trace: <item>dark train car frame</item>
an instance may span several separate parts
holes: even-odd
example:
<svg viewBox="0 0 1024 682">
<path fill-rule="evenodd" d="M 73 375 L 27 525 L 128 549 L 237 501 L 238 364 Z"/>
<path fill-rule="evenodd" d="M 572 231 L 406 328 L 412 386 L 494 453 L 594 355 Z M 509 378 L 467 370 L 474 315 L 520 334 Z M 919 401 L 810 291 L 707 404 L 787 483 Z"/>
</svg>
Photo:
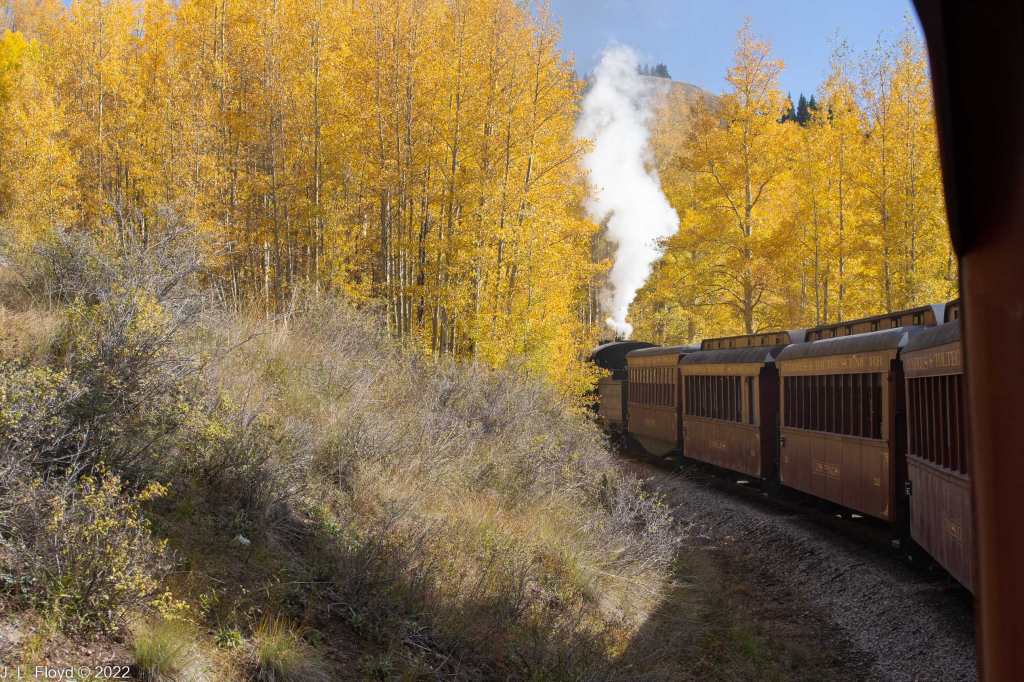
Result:
<svg viewBox="0 0 1024 682">
<path fill-rule="evenodd" d="M 681 396 L 678 365 L 681 358 L 698 350 L 694 344 L 689 346 L 658 347 L 632 351 L 627 356 L 629 389 L 628 396 L 628 429 L 631 436 L 649 453 L 656 456 L 665 456 L 680 449 L 681 443 Z"/>
<path fill-rule="evenodd" d="M 763 481 L 774 480 L 777 464 L 776 432 L 779 407 L 779 386 L 775 360 L 786 344 L 803 341 L 804 330 L 704 340 L 701 351 L 681 358 L 679 364 L 683 392 L 682 419 L 683 454 L 688 458 Z"/>
<path fill-rule="evenodd" d="M 904 382 L 900 351 L 925 327 L 904 327 L 791 345 L 782 350 L 776 362 L 781 381 L 781 411 L 779 483 L 833 503 L 840 507 L 899 525 L 905 520 L 906 438 Z"/>
<path fill-rule="evenodd" d="M 973 591 L 973 521 L 971 505 L 971 484 L 968 472 L 970 459 L 966 422 L 963 355 L 958 301 L 947 306 L 946 323 L 919 334 L 902 351 L 907 398 L 908 448 L 907 452 L 910 531 L 912 539 L 963 585 Z"/>
<path fill-rule="evenodd" d="M 609 371 L 612 375 L 601 377 L 596 388 L 597 405 L 596 409 L 599 420 L 614 429 L 621 429 L 625 427 L 628 415 L 628 379 L 627 356 L 629 352 L 646 348 L 658 347 L 656 344 L 636 341 L 611 341 L 598 346 L 591 351 L 588 360 L 599 367 Z"/>
</svg>

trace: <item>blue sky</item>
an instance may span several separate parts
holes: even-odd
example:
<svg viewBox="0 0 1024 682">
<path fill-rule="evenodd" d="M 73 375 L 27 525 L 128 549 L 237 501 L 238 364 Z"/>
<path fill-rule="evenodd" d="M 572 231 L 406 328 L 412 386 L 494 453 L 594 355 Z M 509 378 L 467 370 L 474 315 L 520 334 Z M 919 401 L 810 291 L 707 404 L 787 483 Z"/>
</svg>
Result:
<svg viewBox="0 0 1024 682">
<path fill-rule="evenodd" d="M 601 48 L 613 39 L 631 46 L 648 64 L 665 63 L 674 79 L 690 82 L 716 93 L 723 89 L 725 72 L 731 63 L 735 35 L 747 13 L 751 16 L 756 32 L 771 37 L 775 56 L 785 59 L 786 68 L 780 80 L 782 91 L 791 92 L 795 100 L 801 91 L 809 96 L 816 90 L 828 68 L 829 47 L 827 39 L 836 35 L 836 31 L 853 43 L 856 54 L 874 45 L 879 36 L 889 38 L 893 30 L 902 30 L 904 14 L 909 11 L 916 25 L 917 18 L 908 0 L 777 0 L 769 1 L 731 0 L 550 0 L 552 12 L 563 19 L 563 43 L 566 50 L 575 54 L 579 73 L 592 71 Z"/>
</svg>

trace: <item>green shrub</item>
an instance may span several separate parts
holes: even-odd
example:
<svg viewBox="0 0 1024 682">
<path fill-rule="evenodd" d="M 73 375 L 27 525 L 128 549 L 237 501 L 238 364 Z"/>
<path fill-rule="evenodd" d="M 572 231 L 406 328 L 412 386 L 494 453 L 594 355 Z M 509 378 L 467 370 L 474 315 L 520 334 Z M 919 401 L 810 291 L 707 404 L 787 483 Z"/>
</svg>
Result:
<svg viewBox="0 0 1024 682">
<path fill-rule="evenodd" d="M 81 451 L 88 446 L 72 416 L 73 409 L 85 392 L 66 370 L 27 366 L 14 359 L 0 359 L 0 478 L 4 479 L 0 485 L 14 483 L 16 476 L 31 476 L 29 469 L 34 467 L 73 463 Z"/>
<path fill-rule="evenodd" d="M 75 631 L 119 628 L 126 614 L 150 606 L 170 615 L 185 607 L 160 588 L 159 578 L 170 566 L 164 554 L 165 542 L 154 540 L 140 504 L 166 495 L 166 487 L 153 483 L 136 495 L 129 491 L 119 476 L 99 468 L 96 475 L 85 475 L 73 481 L 67 479 L 37 480 L 26 488 L 22 502 L 12 520 L 17 532 L 12 534 L 17 551 L 13 552 L 12 567 L 22 597 L 40 609 L 45 609 L 62 627 Z"/>
</svg>

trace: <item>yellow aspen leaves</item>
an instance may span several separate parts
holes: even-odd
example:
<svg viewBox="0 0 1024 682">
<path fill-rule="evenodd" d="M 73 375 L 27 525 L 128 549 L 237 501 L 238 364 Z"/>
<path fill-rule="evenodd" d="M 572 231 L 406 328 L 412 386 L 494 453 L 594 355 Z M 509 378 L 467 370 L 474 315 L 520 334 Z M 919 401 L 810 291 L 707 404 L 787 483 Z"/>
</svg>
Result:
<svg viewBox="0 0 1024 682">
<path fill-rule="evenodd" d="M 76 0 L 67 7 L 20 0 L 12 6 L 15 23 L 31 27 L 33 48 L 22 37 L 4 37 L 3 75 L 3 137 L 16 143 L 0 151 L 0 223 L 26 243 L 56 227 L 97 232 L 130 223 L 146 239 L 166 228 L 168 211 L 183 217 L 208 248 L 222 297 L 240 308 L 255 303 L 270 313 L 287 311 L 301 293 L 343 292 L 355 301 L 378 301 L 386 313 L 391 332 L 431 352 L 471 356 L 495 366 L 522 357 L 569 393 L 578 392 L 581 351 L 593 342 L 585 311 L 591 278 L 590 239 L 595 227 L 578 207 L 589 187 L 579 164 L 585 145 L 572 134 L 582 85 L 559 45 L 561 27 L 545 6 L 506 0 L 281 0 L 270 3 L 258 0 Z"/>
<path fill-rule="evenodd" d="M 653 143 L 665 192 L 680 215 L 681 230 L 667 242 L 665 254 L 630 311 L 637 337 L 664 343 L 686 343 L 705 336 L 813 326 L 945 300 L 957 296 L 957 274 L 945 215 L 930 80 L 924 46 L 908 17 L 901 33 L 857 57 L 847 42 L 834 39 L 828 73 L 804 124 L 784 118 L 784 98 L 777 84 L 783 63 L 772 55 L 770 42 L 756 35 L 748 19 L 737 35 L 734 64 L 727 73 L 728 89 L 718 98 L 686 102 L 670 97 L 661 105 Z"/>
</svg>

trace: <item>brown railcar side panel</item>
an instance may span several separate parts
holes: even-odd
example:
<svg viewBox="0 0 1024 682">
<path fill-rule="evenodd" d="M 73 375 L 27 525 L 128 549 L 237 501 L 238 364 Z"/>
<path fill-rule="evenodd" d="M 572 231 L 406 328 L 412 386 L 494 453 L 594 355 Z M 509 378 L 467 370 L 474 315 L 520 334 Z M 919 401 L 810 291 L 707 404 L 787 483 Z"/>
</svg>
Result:
<svg viewBox="0 0 1024 682">
<path fill-rule="evenodd" d="M 888 478 L 889 460 L 889 451 L 888 444 L 884 442 L 872 441 L 861 445 L 862 456 L 861 491 L 862 509 L 869 510 L 875 510 L 875 516 L 882 518 L 888 518 L 888 512 L 890 493 L 886 485 Z"/>
<path fill-rule="evenodd" d="M 910 519 L 912 536 L 920 546 L 962 584 L 973 592 L 972 531 L 973 524 L 970 499 L 970 483 L 966 476 L 948 472 L 915 456 L 908 456 L 908 468 L 913 487 L 910 503 L 911 512 Z"/>
<path fill-rule="evenodd" d="M 641 436 L 671 443 L 679 443 L 679 434 L 678 407 L 670 407 L 629 404 L 629 432 L 637 436 Z"/>
<path fill-rule="evenodd" d="M 787 486 L 876 518 L 890 520 L 891 492 L 887 484 L 889 480 L 889 455 L 887 442 L 818 432 L 810 432 L 782 427 L 781 432 L 787 444 L 782 449 L 780 482 Z"/>
<path fill-rule="evenodd" d="M 733 422 L 685 416 L 683 422 L 685 428 L 684 441 L 684 456 L 729 470 L 761 478 L 760 435 L 756 426 Z"/>
<path fill-rule="evenodd" d="M 789 487 L 818 496 L 824 497 L 824 481 L 812 478 L 811 473 L 812 464 L 810 443 L 811 435 L 805 432 L 783 427 L 780 432 L 785 441 L 785 446 L 781 448 L 780 469 L 780 482 Z"/>
</svg>

